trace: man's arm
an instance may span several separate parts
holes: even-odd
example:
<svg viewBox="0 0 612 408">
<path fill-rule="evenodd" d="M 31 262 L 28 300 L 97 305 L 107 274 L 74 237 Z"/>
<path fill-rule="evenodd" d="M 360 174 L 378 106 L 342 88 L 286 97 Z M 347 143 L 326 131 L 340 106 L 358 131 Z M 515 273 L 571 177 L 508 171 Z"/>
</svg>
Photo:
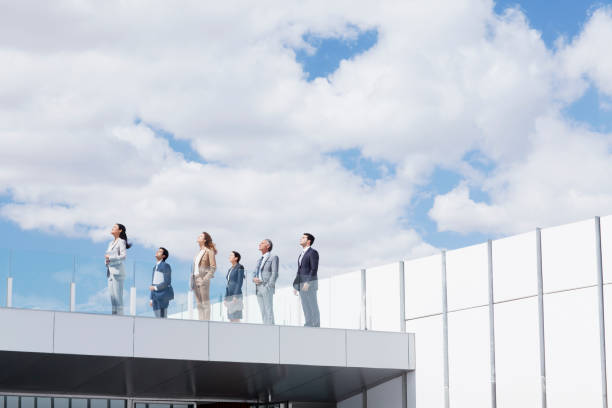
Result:
<svg viewBox="0 0 612 408">
<path fill-rule="evenodd" d="M 313 278 L 317 276 L 318 269 L 319 257 L 317 250 L 313 250 L 311 254 L 309 275 Z"/>
<path fill-rule="evenodd" d="M 160 284 L 156 285 L 156 290 L 158 291 L 165 290 L 170 284 L 171 286 L 171 268 L 169 264 L 164 263 L 164 272 L 163 270 L 164 281 Z"/>
<path fill-rule="evenodd" d="M 271 268 L 272 272 L 270 278 L 268 282 L 268 286 L 270 286 L 274 287 L 275 283 L 278 278 L 279 260 L 278 255 L 277 257 L 276 255 L 272 257 L 271 262 Z"/>
</svg>

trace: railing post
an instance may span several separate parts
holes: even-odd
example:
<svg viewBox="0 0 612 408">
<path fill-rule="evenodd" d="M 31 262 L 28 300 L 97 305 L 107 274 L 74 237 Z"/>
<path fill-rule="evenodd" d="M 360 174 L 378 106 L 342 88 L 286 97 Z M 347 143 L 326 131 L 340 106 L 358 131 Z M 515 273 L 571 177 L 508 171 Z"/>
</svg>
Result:
<svg viewBox="0 0 612 408">
<path fill-rule="evenodd" d="M 444 375 L 444 396 L 445 408 L 450 408 L 450 396 L 449 373 L 449 364 L 448 341 L 448 313 L 447 290 L 447 281 L 446 258 L 446 252 L 444 249 L 441 253 L 442 290 L 442 298 L 443 320 L 443 353 Z"/>
<path fill-rule="evenodd" d="M 76 285 L 74 281 L 70 283 L 70 312 L 74 312 L 76 309 Z"/>
<path fill-rule="evenodd" d="M 536 245 L 537 267 L 538 295 L 538 311 L 539 333 L 540 370 L 541 392 L 541 408 L 547 408 L 546 380 L 545 337 L 544 305 L 543 282 L 543 262 L 542 251 L 541 228 L 536 228 Z"/>
<path fill-rule="evenodd" d="M 188 319 L 193 319 L 193 291 L 191 290 L 189 290 L 187 294 L 187 303 Z"/>
<path fill-rule="evenodd" d="M 8 308 L 12 307 L 13 278 L 12 277 L 12 252 L 10 249 L 8 255 L 8 269 L 7 288 L 6 305 Z"/>
<path fill-rule="evenodd" d="M 12 299 L 13 283 L 13 279 L 10 275 L 7 279 L 7 288 L 6 301 L 6 305 L 7 309 L 12 307 Z"/>
<path fill-rule="evenodd" d="M 136 314 L 136 264 L 134 260 L 133 265 L 133 284 L 131 288 L 130 289 L 130 315 L 135 316 Z"/>
<path fill-rule="evenodd" d="M 367 292 L 366 283 L 366 269 L 361 269 L 361 320 L 360 329 L 367 330 L 367 317 L 366 290 Z"/>
<path fill-rule="evenodd" d="M 604 408 L 608 408 L 607 383 L 606 345 L 605 314 L 603 280 L 603 265 L 602 256 L 601 233 L 600 217 L 596 216 L 594 220 L 595 226 L 596 252 L 597 274 L 597 281 L 599 316 L 600 340 L 600 359 L 602 388 L 602 402 Z"/>
<path fill-rule="evenodd" d="M 404 261 L 399 261 L 399 267 L 400 297 L 400 308 L 399 312 L 400 326 L 400 332 L 406 332 L 405 306 L 405 269 L 404 271 L 405 266 Z"/>
</svg>

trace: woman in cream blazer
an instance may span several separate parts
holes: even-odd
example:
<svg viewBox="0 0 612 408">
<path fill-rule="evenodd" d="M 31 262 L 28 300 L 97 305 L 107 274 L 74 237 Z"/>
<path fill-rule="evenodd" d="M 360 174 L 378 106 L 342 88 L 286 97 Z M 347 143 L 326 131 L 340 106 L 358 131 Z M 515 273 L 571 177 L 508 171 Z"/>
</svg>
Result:
<svg viewBox="0 0 612 408">
<path fill-rule="evenodd" d="M 131 247 L 127 240 L 126 229 L 124 225 L 120 224 L 114 224 L 111 230 L 111 235 L 115 238 L 109 244 L 105 256 L 105 262 L 107 269 L 108 288 L 110 294 L 112 309 L 112 314 L 123 315 L 123 288 L 126 275 L 124 263 L 127 255 L 126 250 Z"/>
<path fill-rule="evenodd" d="M 201 249 L 195 257 L 190 280 L 190 285 L 195 295 L 197 303 L 198 313 L 199 320 L 210 320 L 210 282 L 214 275 L 216 268 L 216 261 L 215 257 L 217 250 L 213 242 L 211 237 L 206 231 L 198 236 L 197 241 Z"/>
</svg>

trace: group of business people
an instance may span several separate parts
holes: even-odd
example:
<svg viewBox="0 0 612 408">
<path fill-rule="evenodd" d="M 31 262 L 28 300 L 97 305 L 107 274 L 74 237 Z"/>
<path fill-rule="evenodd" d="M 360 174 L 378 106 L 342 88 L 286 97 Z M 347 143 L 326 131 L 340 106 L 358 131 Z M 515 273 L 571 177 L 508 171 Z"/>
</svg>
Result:
<svg viewBox="0 0 612 408">
<path fill-rule="evenodd" d="M 318 251 L 311 247 L 316 237 L 309 233 L 303 233 L 299 242 L 302 249 L 297 261 L 297 273 L 293 282 L 294 294 L 299 295 L 305 318 L 305 326 L 320 327 L 320 315 L 317 298 L 318 282 L 317 276 L 319 259 Z M 218 252 L 210 234 L 202 232 L 197 239 L 199 250 L 195 257 L 190 278 L 190 288 L 194 293 L 196 300 L 199 320 L 210 320 L 210 283 L 216 271 L 216 256 Z M 252 280 L 256 286 L 256 294 L 263 323 L 274 324 L 274 304 L 273 300 L 276 282 L 279 274 L 279 257 L 271 253 L 273 246 L 271 239 L 263 239 L 259 245 L 260 256 L 255 269 L 252 273 Z M 132 246 L 128 243 L 125 225 L 115 224 L 110 231 L 114 239 L 109 244 L 105 257 L 107 276 L 113 314 L 123 314 L 123 285 L 125 277 L 126 250 Z M 166 261 L 169 255 L 168 249 L 161 247 L 156 252 L 155 257 L 157 262 L 153 268 L 150 289 L 150 304 L 154 311 L 156 317 L 166 318 L 169 302 L 175 297 L 171 282 L 171 267 Z M 244 266 L 240 264 L 241 256 L 237 251 L 231 251 L 229 257 L 230 267 L 226 274 L 226 291 L 224 301 L 228 314 L 228 319 L 233 322 L 238 322 L 242 319 L 243 301 L 242 287 L 246 276 Z"/>
</svg>

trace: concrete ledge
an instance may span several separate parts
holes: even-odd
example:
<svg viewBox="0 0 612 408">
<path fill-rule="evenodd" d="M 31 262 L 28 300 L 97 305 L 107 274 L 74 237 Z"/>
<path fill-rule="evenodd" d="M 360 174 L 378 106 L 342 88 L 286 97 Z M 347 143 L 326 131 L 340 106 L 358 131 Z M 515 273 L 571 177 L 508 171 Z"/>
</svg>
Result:
<svg viewBox="0 0 612 408">
<path fill-rule="evenodd" d="M 99 315 L 55 312 L 54 353 L 129 357 L 133 357 L 134 325 L 134 318 L 122 316 Z"/>
<path fill-rule="evenodd" d="M 209 322 L 209 357 L 210 361 L 244 362 L 251 363 L 258 363 L 279 364 L 280 360 L 279 351 L 279 326 L 235 323 Z"/>
<path fill-rule="evenodd" d="M 53 338 L 54 320 L 53 312 L 29 310 L 17 309 L 8 309 L 0 308 L 0 350 L 24 352 L 38 352 L 49 353 L 53 352 Z"/>
<path fill-rule="evenodd" d="M 292 364 L 326 366 L 335 366 L 346 367 L 346 331 L 338 329 L 326 329 L 303 327 L 298 327 L 280 326 L 280 364 Z"/>
<path fill-rule="evenodd" d="M 406 370 L 410 369 L 409 355 L 410 335 L 407 333 L 397 333 L 365 331 L 347 331 L 347 367 L 393 368 Z"/>
</svg>

